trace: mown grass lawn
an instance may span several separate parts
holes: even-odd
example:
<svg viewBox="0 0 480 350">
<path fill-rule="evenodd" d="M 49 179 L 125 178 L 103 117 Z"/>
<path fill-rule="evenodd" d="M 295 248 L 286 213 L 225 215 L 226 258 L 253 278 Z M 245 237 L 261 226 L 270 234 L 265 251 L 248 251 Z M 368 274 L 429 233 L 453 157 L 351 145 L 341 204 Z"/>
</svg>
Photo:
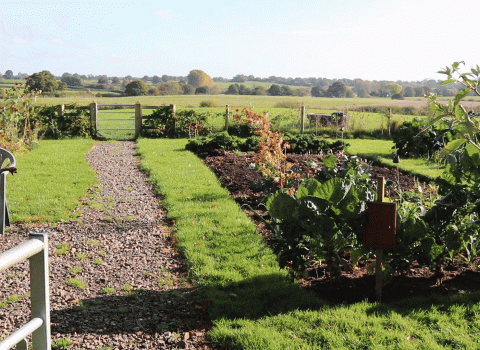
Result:
<svg viewBox="0 0 480 350">
<path fill-rule="evenodd" d="M 261 240 L 244 214 L 222 188 L 212 172 L 204 166 L 196 156 L 184 150 L 185 140 L 159 140 L 139 139 L 138 150 L 142 160 L 142 167 L 150 174 L 149 181 L 153 182 L 164 201 L 169 217 L 176 222 L 175 228 L 179 247 L 184 252 L 190 268 L 191 277 L 204 293 L 205 299 L 211 301 L 210 313 L 215 325 L 210 334 L 214 341 L 225 348 L 242 349 L 424 349 L 477 349 L 480 345 L 480 294 L 447 296 L 441 297 L 406 298 L 399 296 L 398 302 L 381 304 L 364 302 L 349 305 L 330 304 L 303 290 L 286 278 L 287 272 L 279 268 L 271 251 Z"/>
<path fill-rule="evenodd" d="M 85 154 L 94 144 L 94 140 L 77 138 L 68 140 L 42 140 L 31 152 L 17 156 L 16 159 L 18 172 L 13 175 L 7 175 L 7 203 L 9 208 L 11 221 L 18 221 L 30 223 L 35 222 L 50 222 L 54 223 L 72 218 L 72 211 L 79 206 L 78 199 L 85 196 L 87 192 L 97 181 L 96 175 L 85 159 Z"/>
</svg>

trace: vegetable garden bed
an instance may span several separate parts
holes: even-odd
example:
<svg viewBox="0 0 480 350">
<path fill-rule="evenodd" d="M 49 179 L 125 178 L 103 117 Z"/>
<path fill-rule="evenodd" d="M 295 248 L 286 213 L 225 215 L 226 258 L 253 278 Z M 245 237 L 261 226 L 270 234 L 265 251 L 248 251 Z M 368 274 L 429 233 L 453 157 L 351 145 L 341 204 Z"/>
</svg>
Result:
<svg viewBox="0 0 480 350">
<path fill-rule="evenodd" d="M 394 273 L 388 281 L 383 291 L 383 297 L 385 301 L 396 300 L 406 297 L 417 296 L 427 296 L 432 294 L 453 295 L 460 293 L 471 293 L 477 291 L 480 281 L 480 270 L 471 265 L 449 260 L 441 264 L 440 271 L 435 272 L 426 267 L 422 267 L 414 261 L 408 270 L 401 273 Z M 374 291 L 375 280 L 374 273 L 374 257 L 361 261 L 355 266 L 351 263 L 350 252 L 346 251 L 342 256 L 343 264 L 340 278 L 329 278 L 326 264 L 320 261 L 308 267 L 307 274 L 298 280 L 306 289 L 312 290 L 323 299 L 335 302 L 345 302 L 350 303 L 365 300 L 375 300 Z M 255 213 L 268 219 L 268 214 L 260 204 L 265 201 L 265 194 L 262 190 L 250 184 L 262 182 L 262 176 L 250 166 L 252 155 L 238 155 L 231 151 L 219 150 L 209 154 L 203 154 L 203 161 L 217 176 L 225 187 L 240 205 L 247 204 L 253 208 L 259 208 Z M 423 191 L 427 191 L 428 185 L 419 183 L 413 176 L 397 170 L 378 166 L 372 166 L 371 177 L 382 176 L 386 179 L 397 183 L 401 186 L 390 187 L 387 191 L 390 197 L 397 197 L 400 191 L 404 193 L 421 187 Z M 293 169 L 302 169 L 305 173 L 308 168 L 307 162 L 321 163 L 322 156 L 317 154 L 303 155 L 289 154 L 287 161 L 293 164 Z M 257 221 L 257 228 L 272 248 L 277 242 L 268 227 L 262 221 Z M 474 259 L 474 265 L 480 265 L 480 256 Z"/>
</svg>

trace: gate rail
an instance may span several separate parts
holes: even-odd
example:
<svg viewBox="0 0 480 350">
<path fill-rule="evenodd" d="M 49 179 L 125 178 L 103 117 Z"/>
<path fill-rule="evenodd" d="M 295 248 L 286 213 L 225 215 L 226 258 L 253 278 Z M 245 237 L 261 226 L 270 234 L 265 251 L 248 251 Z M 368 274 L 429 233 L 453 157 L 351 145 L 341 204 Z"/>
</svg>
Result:
<svg viewBox="0 0 480 350">
<path fill-rule="evenodd" d="M 29 258 L 30 262 L 30 283 L 31 309 L 32 319 L 5 339 L 0 342 L 0 350 L 12 349 L 15 345 L 17 350 L 28 350 L 28 345 L 25 339 L 28 335 L 32 334 L 32 343 L 35 350 L 51 350 L 50 321 L 49 288 L 48 251 L 48 233 L 31 232 L 29 236 L 30 239 L 4 252 L 0 253 L 0 272 L 5 270 L 10 267 Z"/>
</svg>

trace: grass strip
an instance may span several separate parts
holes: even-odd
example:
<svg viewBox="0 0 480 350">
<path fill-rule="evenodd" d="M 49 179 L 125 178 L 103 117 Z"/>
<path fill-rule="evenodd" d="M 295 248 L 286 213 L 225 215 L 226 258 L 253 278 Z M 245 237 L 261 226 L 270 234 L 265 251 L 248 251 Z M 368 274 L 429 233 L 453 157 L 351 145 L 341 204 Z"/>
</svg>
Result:
<svg viewBox="0 0 480 350">
<path fill-rule="evenodd" d="M 185 150 L 186 140 L 165 140 L 139 139 L 137 149 L 142 159 L 142 167 L 149 175 L 149 180 L 155 184 L 160 194 L 165 197 L 164 204 L 168 210 L 169 219 L 175 220 L 176 236 L 178 240 L 178 247 L 184 252 L 189 264 L 191 275 L 205 291 L 206 298 L 212 302 L 210 313 L 214 320 L 223 317 L 260 317 L 266 314 L 283 311 L 287 306 L 294 309 L 309 306 L 318 302 L 315 298 L 287 280 L 287 272 L 279 268 L 276 257 L 259 236 L 254 225 L 230 197 L 228 191 L 222 188 L 217 178 L 194 154 Z"/>
<path fill-rule="evenodd" d="M 72 218 L 71 211 L 79 206 L 78 198 L 84 197 L 87 191 L 97 180 L 95 173 L 89 166 L 85 158 L 85 154 L 94 144 L 94 140 L 77 138 L 65 140 L 42 140 L 36 148 L 30 152 L 16 157 L 18 173 L 14 175 L 7 175 L 7 199 L 10 217 L 13 222 L 58 222 Z"/>
<path fill-rule="evenodd" d="M 396 168 L 416 176 L 433 180 L 440 176 L 443 171 L 444 165 L 420 158 L 401 159 L 399 164 L 393 163 L 394 148 L 394 143 L 389 140 L 350 139 L 344 141 L 350 145 L 346 151 L 351 155 L 355 155 L 372 160 L 378 163 L 391 168 Z"/>
<path fill-rule="evenodd" d="M 191 276 L 212 303 L 209 311 L 215 325 L 210 335 L 215 342 L 224 348 L 239 349 L 372 349 L 380 348 L 401 349 L 450 349 L 454 348 L 477 349 L 480 343 L 480 293 L 468 295 L 462 294 L 441 297 L 407 298 L 400 296 L 398 302 L 381 304 L 364 302 L 347 305 L 332 305 L 320 300 L 286 280 L 286 271 L 279 269 L 272 252 L 262 243 L 252 224 L 220 185 L 212 172 L 194 155 L 184 150 L 185 140 L 159 140 L 139 139 L 137 150 L 142 158 L 142 166 L 149 174 L 149 181 L 155 184 L 158 192 L 163 198 L 170 218 L 176 221 L 175 229 L 179 247 L 184 252 L 190 268 Z"/>
</svg>

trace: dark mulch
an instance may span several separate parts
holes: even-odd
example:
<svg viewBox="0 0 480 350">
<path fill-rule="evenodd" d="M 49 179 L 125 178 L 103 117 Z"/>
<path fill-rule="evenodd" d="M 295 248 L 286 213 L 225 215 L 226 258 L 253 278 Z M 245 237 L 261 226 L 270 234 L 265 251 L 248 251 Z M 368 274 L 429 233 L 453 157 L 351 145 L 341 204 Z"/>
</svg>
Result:
<svg viewBox="0 0 480 350">
<path fill-rule="evenodd" d="M 425 267 L 420 267 L 414 261 L 409 270 L 396 274 L 390 282 L 383 288 L 382 297 L 385 301 L 411 296 L 431 295 L 432 293 L 447 294 L 470 293 L 478 290 L 480 286 L 480 270 L 470 265 L 447 261 L 441 267 L 440 272 L 436 273 Z M 374 290 L 375 282 L 375 276 L 367 272 L 367 268 L 376 262 L 374 256 L 366 261 L 361 261 L 355 268 L 349 263 L 347 251 L 345 258 L 345 266 L 339 278 L 334 279 L 326 272 L 326 265 L 318 265 L 308 268 L 309 277 L 298 280 L 303 286 L 316 292 L 320 297 L 335 302 L 354 302 L 364 300 L 375 300 Z M 210 167 L 220 180 L 222 185 L 228 189 L 239 205 L 248 204 L 261 216 L 268 218 L 268 214 L 264 211 L 264 207 L 259 205 L 265 198 L 263 192 L 252 190 L 251 184 L 262 180 L 262 176 L 249 166 L 252 162 L 252 155 L 239 155 L 229 151 L 218 150 L 210 154 L 200 155 L 205 164 Z M 393 169 L 377 166 L 372 166 L 371 177 L 382 176 L 399 184 L 402 192 L 413 189 L 416 184 L 415 178 L 409 174 Z M 304 155 L 290 154 L 287 159 L 296 169 L 307 170 L 307 159 L 319 163 L 323 156 L 318 154 Z M 267 240 L 268 244 L 274 244 L 275 240 L 270 230 L 262 223 L 257 221 L 257 226 L 260 234 Z M 387 190 L 389 196 L 394 196 L 399 187 Z M 480 256 L 475 261 L 476 265 L 480 265 Z M 253 212 L 247 210 L 252 216 Z"/>
</svg>

